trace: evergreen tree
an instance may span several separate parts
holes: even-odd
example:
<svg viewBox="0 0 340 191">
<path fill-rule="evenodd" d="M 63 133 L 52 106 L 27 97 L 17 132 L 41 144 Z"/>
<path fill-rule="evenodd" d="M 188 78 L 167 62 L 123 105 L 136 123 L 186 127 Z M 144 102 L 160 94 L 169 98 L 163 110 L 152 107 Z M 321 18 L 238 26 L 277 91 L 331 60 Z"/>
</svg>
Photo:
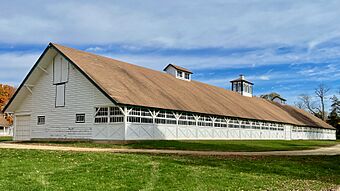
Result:
<svg viewBox="0 0 340 191">
<path fill-rule="evenodd" d="M 340 138 L 340 100 L 334 95 L 331 99 L 331 111 L 328 117 L 328 118 L 327 122 L 331 125 L 337 129 L 337 137 Z"/>
</svg>

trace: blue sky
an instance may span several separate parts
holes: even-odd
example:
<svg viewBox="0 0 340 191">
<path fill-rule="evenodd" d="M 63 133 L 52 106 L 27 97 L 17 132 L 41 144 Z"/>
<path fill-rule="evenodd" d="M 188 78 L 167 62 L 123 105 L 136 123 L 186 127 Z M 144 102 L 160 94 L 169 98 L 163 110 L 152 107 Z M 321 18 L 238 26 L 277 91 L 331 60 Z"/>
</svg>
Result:
<svg viewBox="0 0 340 191">
<path fill-rule="evenodd" d="M 230 89 L 229 81 L 243 74 L 255 84 L 254 91 L 256 95 L 272 92 L 278 92 L 292 104 L 296 101 L 298 95 L 305 93 L 312 94 L 314 89 L 318 84 L 323 83 L 330 87 L 332 95 L 340 89 L 340 1 L 275 1 L 233 1 L 217 0 L 205 1 L 201 0 L 189 1 L 151 1 L 147 0 L 139 1 L 63 1 L 32 1 L 28 4 L 21 1 L 13 1 L 1 2 L 0 12 L 0 82 L 18 86 L 49 42 L 62 44 L 151 68 L 161 70 L 170 62 L 190 69 L 194 72 L 193 79 Z"/>
</svg>

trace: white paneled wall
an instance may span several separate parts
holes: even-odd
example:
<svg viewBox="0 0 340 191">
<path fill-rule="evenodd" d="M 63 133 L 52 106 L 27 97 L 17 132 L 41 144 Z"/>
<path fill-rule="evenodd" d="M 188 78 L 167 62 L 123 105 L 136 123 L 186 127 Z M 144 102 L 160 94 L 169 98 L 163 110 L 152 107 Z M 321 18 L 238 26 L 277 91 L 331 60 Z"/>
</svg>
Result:
<svg viewBox="0 0 340 191">
<path fill-rule="evenodd" d="M 155 124 L 143 124 L 127 123 L 127 135 L 126 140 L 196 140 L 263 140 L 307 140 L 311 139 L 330 140 L 335 140 L 335 131 L 333 130 L 326 132 L 321 133 L 301 132 L 290 132 L 291 125 L 285 125 L 285 131 L 262 130 L 252 129 L 244 129 L 211 127 L 185 126 L 177 125 Z"/>
</svg>

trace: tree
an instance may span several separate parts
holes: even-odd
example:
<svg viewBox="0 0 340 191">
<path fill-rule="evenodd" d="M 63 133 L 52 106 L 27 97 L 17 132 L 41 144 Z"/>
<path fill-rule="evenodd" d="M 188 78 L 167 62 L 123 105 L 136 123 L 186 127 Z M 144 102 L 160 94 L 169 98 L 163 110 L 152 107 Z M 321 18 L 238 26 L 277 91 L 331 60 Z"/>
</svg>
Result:
<svg viewBox="0 0 340 191">
<path fill-rule="evenodd" d="M 318 111 L 317 107 L 316 106 L 316 102 L 314 101 L 312 96 L 305 94 L 301 94 L 299 97 L 299 102 L 298 102 L 295 104 L 299 106 L 298 107 L 306 110 L 312 114 L 318 117 L 321 117 L 321 115 Z"/>
<path fill-rule="evenodd" d="M 317 109 L 319 114 L 321 115 L 321 119 L 324 120 L 325 120 L 326 116 L 325 107 L 325 101 L 328 91 L 329 93 L 330 88 L 326 87 L 324 84 L 320 84 L 316 89 L 315 87 L 315 94 L 319 100 L 320 104 L 320 106 L 315 108 Z"/>
<path fill-rule="evenodd" d="M 334 95 L 331 99 L 331 111 L 328 117 L 328 118 L 327 122 L 331 125 L 337 129 L 337 137 L 340 137 L 340 101 L 337 96 Z"/>
<path fill-rule="evenodd" d="M 0 84 L 0 111 L 2 111 L 4 107 L 8 102 L 13 95 L 15 91 L 15 88 L 11 86 L 7 85 Z M 13 121 L 11 116 L 9 115 L 5 115 L 5 117 L 10 124 L 12 124 Z"/>
<path fill-rule="evenodd" d="M 299 101 L 295 103 L 295 106 L 299 108 L 304 109 L 314 115 L 325 121 L 327 116 L 325 106 L 325 102 L 327 98 L 327 95 L 330 90 L 331 89 L 327 87 L 323 84 L 321 84 L 316 88 L 314 90 L 315 96 L 311 96 L 307 94 L 301 94 L 298 99 L 299 99 Z"/>
<path fill-rule="evenodd" d="M 0 84 L 0 109 L 2 110 L 3 108 L 7 103 L 13 95 L 15 91 L 15 88 L 11 86 L 7 85 Z"/>
<path fill-rule="evenodd" d="M 302 109 L 304 109 L 304 105 L 302 101 L 297 101 L 299 102 L 294 102 L 294 104 L 297 108 Z"/>
</svg>

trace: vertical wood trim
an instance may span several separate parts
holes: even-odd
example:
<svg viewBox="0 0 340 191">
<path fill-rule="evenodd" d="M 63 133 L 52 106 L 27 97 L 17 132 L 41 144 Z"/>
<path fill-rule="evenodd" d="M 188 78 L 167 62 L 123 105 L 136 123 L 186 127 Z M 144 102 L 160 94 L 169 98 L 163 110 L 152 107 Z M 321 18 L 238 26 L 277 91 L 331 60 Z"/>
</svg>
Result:
<svg viewBox="0 0 340 191">
<path fill-rule="evenodd" d="M 124 117 L 124 136 L 123 140 L 127 140 L 127 119 L 128 111 L 126 106 L 124 106 L 124 113 L 123 111 Z"/>
<path fill-rule="evenodd" d="M 13 136 L 14 142 L 16 140 L 16 136 L 17 124 L 17 118 L 15 114 L 13 115 L 14 119 L 14 123 Z"/>
</svg>

